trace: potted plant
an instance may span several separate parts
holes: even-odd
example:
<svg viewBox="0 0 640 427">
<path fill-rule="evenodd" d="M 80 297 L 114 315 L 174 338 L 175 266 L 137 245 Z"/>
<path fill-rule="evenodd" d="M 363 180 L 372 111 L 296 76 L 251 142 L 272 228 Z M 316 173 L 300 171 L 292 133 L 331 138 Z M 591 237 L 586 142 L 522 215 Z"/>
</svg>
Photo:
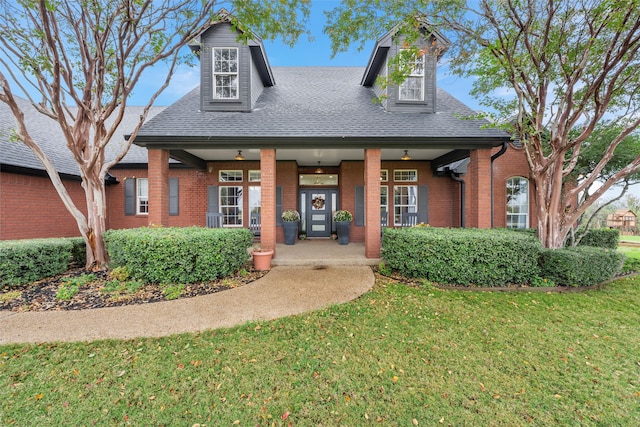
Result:
<svg viewBox="0 0 640 427">
<path fill-rule="evenodd" d="M 307 237 L 307 235 L 305 231 L 301 231 L 303 232 L 300 232 L 299 237 L 300 240 L 305 240 Z"/>
<path fill-rule="evenodd" d="M 339 210 L 334 213 L 333 220 L 336 225 L 336 230 L 338 237 L 338 243 L 341 245 L 346 245 L 349 243 L 350 225 L 353 218 L 352 214 L 346 210 Z"/>
<path fill-rule="evenodd" d="M 257 245 L 252 247 L 251 253 L 253 258 L 254 269 L 260 271 L 265 271 L 270 269 L 271 265 L 271 261 L 274 251 L 261 248 L 259 245 Z"/>
<path fill-rule="evenodd" d="M 294 245 L 296 238 L 298 235 L 298 224 L 300 220 L 300 214 L 295 210 L 285 210 L 281 216 L 283 223 L 285 242 L 286 245 Z"/>
</svg>

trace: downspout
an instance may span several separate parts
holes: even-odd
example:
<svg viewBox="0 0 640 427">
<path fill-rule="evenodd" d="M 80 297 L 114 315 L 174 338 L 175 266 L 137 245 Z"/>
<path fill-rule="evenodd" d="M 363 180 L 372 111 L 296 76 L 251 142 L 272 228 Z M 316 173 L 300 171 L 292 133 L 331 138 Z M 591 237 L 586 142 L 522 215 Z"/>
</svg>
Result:
<svg viewBox="0 0 640 427">
<path fill-rule="evenodd" d="M 460 221 L 461 228 L 465 228 L 465 219 L 466 197 L 466 185 L 465 180 L 461 178 L 452 170 L 449 170 L 450 178 L 455 181 L 460 182 L 461 195 L 460 202 L 461 216 Z"/>
<path fill-rule="evenodd" d="M 491 228 L 494 228 L 494 217 L 495 213 L 494 206 L 494 171 L 493 164 L 496 159 L 501 156 L 505 153 L 508 147 L 508 142 L 504 141 L 501 148 L 498 152 L 491 156 L 491 178 L 490 176 L 491 184 Z"/>
</svg>

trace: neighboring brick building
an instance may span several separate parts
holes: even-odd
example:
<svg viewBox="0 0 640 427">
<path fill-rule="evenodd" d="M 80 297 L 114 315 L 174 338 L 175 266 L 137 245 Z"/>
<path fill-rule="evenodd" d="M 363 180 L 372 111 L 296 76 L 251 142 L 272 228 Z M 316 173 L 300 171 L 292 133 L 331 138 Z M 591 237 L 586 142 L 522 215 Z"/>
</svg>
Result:
<svg viewBox="0 0 640 427">
<path fill-rule="evenodd" d="M 606 227 L 610 228 L 619 229 L 621 233 L 628 235 L 631 234 L 637 234 L 637 217 L 635 213 L 631 210 L 626 210 L 618 210 L 613 213 L 607 215 L 606 223 Z"/>
<path fill-rule="evenodd" d="M 525 154 L 508 146 L 509 136 L 500 131 L 484 128 L 484 120 L 463 118 L 475 113 L 436 85 L 437 54 L 427 52 L 415 66 L 414 73 L 399 87 L 382 88 L 376 84 L 377 76 L 386 74 L 386 62 L 403 43 L 392 30 L 378 40 L 366 68 L 308 67 L 271 68 L 261 41 L 255 37 L 246 45 L 239 44 L 229 23 L 221 23 L 205 32 L 193 49 L 198 50 L 201 66 L 200 86 L 149 120 L 140 131 L 129 155 L 111 171 L 113 185 L 107 188 L 109 228 L 127 228 L 152 224 L 170 226 L 206 225 L 206 213 L 221 213 L 225 227 L 247 227 L 253 214 L 260 214 L 262 246 L 273 247 L 284 239 L 279 214 L 287 208 L 301 211 L 302 227 L 309 237 L 328 238 L 333 230 L 332 211 L 345 208 L 355 214 L 350 239 L 365 243 L 367 257 L 379 257 L 381 217 L 386 215 L 388 226 L 401 226 L 407 213 L 417 214 L 417 221 L 440 227 L 528 227 L 535 222 Z M 14 175 L 31 172 L 14 167 L 2 176 L 0 195 L 0 239 L 31 237 L 23 231 L 39 222 L 56 222 L 44 235 L 70 235 L 74 227 L 62 229 L 63 214 L 42 215 L 41 192 L 53 190 L 44 186 L 18 195 L 5 190 L 5 182 L 17 181 Z M 19 226 L 7 206 L 7 196 L 15 206 L 24 198 L 26 212 L 34 212 L 33 218 L 23 215 Z M 426 46 L 438 45 L 440 55 L 448 42 L 437 35 L 421 42 Z M 69 185 L 80 187 L 69 173 Z M 372 100 L 384 94 L 381 104 Z M 5 167 L 5 159 L 0 157 L 0 166 Z"/>
</svg>

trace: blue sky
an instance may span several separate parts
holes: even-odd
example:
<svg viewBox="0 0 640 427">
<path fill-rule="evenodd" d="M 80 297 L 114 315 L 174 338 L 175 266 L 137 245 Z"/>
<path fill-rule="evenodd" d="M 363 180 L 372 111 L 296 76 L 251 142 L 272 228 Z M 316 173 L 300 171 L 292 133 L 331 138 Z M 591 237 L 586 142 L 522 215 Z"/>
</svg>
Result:
<svg viewBox="0 0 640 427">
<path fill-rule="evenodd" d="M 331 52 L 330 39 L 322 32 L 326 21 L 323 11 L 336 7 L 341 2 L 333 0 L 313 0 L 309 27 L 313 40 L 309 41 L 307 36 L 302 36 L 293 48 L 284 45 L 280 40 L 264 42 L 267 55 L 272 67 L 285 66 L 346 66 L 365 67 L 372 51 L 375 40 L 368 42 L 363 50 L 359 51 L 354 47 L 347 52 L 338 54 L 331 59 Z M 174 102 L 199 84 L 198 68 L 184 66 L 176 71 L 172 80 L 171 86 L 167 88 L 157 101 L 155 105 L 168 105 Z M 448 73 L 446 65 L 447 59 L 446 54 L 438 69 L 438 85 L 473 109 L 478 110 L 482 109 L 478 102 L 469 95 L 471 88 L 470 82 Z M 149 95 L 144 88 L 146 83 L 142 82 L 130 100 L 130 105 L 145 105 Z M 157 70 L 159 79 L 165 77 L 160 75 L 164 71 L 160 65 Z M 148 81 L 158 82 L 149 76 Z M 384 29 L 380 29 L 380 35 L 384 34 Z M 277 72 L 275 76 L 277 81 Z"/>
</svg>

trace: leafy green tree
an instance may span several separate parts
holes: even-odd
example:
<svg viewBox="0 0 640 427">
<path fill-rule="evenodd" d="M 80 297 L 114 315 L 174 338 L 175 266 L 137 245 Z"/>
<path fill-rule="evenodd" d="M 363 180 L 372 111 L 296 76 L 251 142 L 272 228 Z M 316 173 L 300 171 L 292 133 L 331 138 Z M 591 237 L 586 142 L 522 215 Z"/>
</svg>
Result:
<svg viewBox="0 0 640 427">
<path fill-rule="evenodd" d="M 614 185 L 640 171 L 640 154 L 636 151 L 625 161 L 611 168 L 619 146 L 640 127 L 640 0 L 580 0 L 572 1 L 540 0 L 420 0 L 379 2 L 371 0 L 345 0 L 328 14 L 329 22 L 325 30 L 332 39 L 334 52 L 346 50 L 349 45 L 371 39 L 384 28 L 388 29 L 399 22 L 406 22 L 398 29 L 417 40 L 421 19 L 429 22 L 433 29 L 447 36 L 452 43 L 448 52 L 449 66 L 456 74 L 474 79 L 473 95 L 494 112 L 498 123 L 522 142 L 529 164 L 537 211 L 539 238 L 545 247 L 561 247 L 567 235 L 582 214 Z M 611 132 L 599 151 L 600 157 L 588 162 L 581 162 L 587 142 L 598 126 L 606 122 Z M 581 195 L 603 176 L 607 178 L 581 203 L 576 203 Z M 583 170 L 578 181 L 566 180 L 581 163 L 589 164 L 588 170 Z M 389 75 L 392 80 L 403 77 L 402 67 L 395 67 Z M 499 96 L 508 87 L 512 96 Z"/>
<path fill-rule="evenodd" d="M 102 234 L 105 230 L 106 205 L 104 180 L 108 170 L 125 156 L 154 101 L 168 85 L 176 66 L 189 58 L 183 47 L 203 31 L 222 18 L 214 11 L 215 1 L 189 0 L 87 0 L 83 1 L 59 0 L 0 0 L 0 101 L 8 105 L 16 119 L 15 138 L 31 149 L 41 161 L 66 208 L 72 214 L 87 245 L 87 266 L 101 267 L 107 260 Z M 303 25 L 309 14 L 309 0 L 284 2 L 277 0 L 254 2 L 232 0 L 224 2 L 236 27 L 241 22 L 268 39 L 280 34 L 290 45 L 305 31 Z M 32 136 L 16 95 L 16 89 L 29 99 L 35 109 L 56 122 L 64 134 L 66 145 L 78 165 L 86 200 L 86 216 L 71 198 L 51 161 Z M 105 160 L 106 146 L 123 143 L 114 134 L 124 115 L 129 97 L 145 72 L 158 63 L 166 63 L 166 78 L 158 82 L 130 139 L 121 147 L 112 147 L 117 154 L 113 160 Z"/>
</svg>

